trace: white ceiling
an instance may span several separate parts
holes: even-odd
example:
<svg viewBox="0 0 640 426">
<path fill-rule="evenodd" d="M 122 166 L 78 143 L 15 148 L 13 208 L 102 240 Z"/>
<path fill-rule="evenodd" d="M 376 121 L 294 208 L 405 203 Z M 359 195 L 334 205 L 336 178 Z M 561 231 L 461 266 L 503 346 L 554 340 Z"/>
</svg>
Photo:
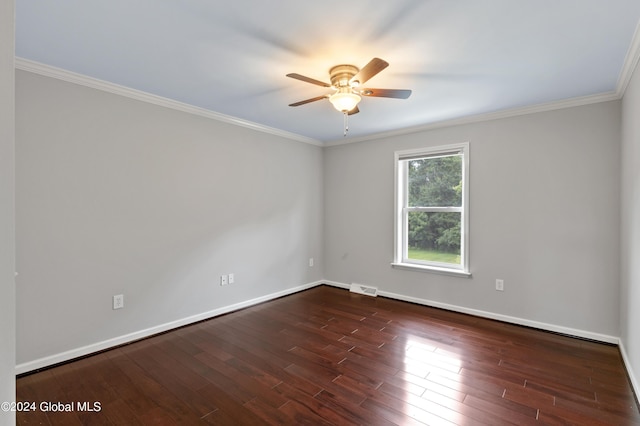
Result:
<svg viewBox="0 0 640 426">
<path fill-rule="evenodd" d="M 325 142 L 342 139 L 343 117 L 325 100 L 294 108 L 287 104 L 329 92 L 324 88 L 285 77 L 290 72 L 329 82 L 328 71 L 333 65 L 347 63 L 362 67 L 375 56 L 387 60 L 390 66 L 365 84 L 370 87 L 414 90 L 410 99 L 364 98 L 359 106 L 361 113 L 349 117 L 349 139 L 486 113 L 592 95 L 615 92 L 640 18 L 640 0 L 353 0 L 349 1 L 251 0 L 218 1 L 206 0 L 72 0 L 38 1 L 16 0 L 16 56 L 149 93 L 262 125 Z"/>
</svg>

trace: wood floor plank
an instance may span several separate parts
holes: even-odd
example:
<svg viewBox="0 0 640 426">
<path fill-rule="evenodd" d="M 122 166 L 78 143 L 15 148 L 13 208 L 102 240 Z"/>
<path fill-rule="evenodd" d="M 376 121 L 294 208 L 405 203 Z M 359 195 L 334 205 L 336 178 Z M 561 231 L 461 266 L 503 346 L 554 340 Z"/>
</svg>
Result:
<svg viewBox="0 0 640 426">
<path fill-rule="evenodd" d="M 457 411 L 449 409 L 438 404 L 431 404 L 426 400 L 421 399 L 410 394 L 395 390 L 389 389 L 393 387 L 390 384 L 367 400 L 384 406 L 425 424 L 451 425 L 458 424 L 470 424 L 470 419 L 467 419 Z M 366 406 L 370 404 L 366 401 L 362 404 Z"/>
<path fill-rule="evenodd" d="M 128 352 L 126 357 L 119 357 L 113 359 L 121 371 L 129 380 L 128 390 L 135 389 L 145 397 L 136 396 L 131 400 L 135 401 L 145 400 L 147 407 L 139 418 L 142 420 L 148 418 L 154 419 L 159 418 L 163 419 L 167 422 L 170 418 L 175 422 L 199 421 L 200 416 L 193 411 L 191 407 L 179 398 L 174 395 L 172 391 L 164 386 L 156 380 L 151 370 L 152 366 L 149 362 L 149 358 L 144 353 L 153 350 L 150 346 L 140 349 L 134 352 Z M 95 395 L 93 396 L 99 399 L 99 396 Z M 135 357 L 132 362 L 131 356 Z M 126 402 L 132 401 L 127 398 Z"/>
<path fill-rule="evenodd" d="M 230 389 L 235 388 L 239 389 L 236 393 L 237 397 L 245 403 L 257 397 L 274 408 L 278 408 L 288 401 L 281 397 L 276 393 L 272 391 L 270 386 L 262 384 L 261 382 L 246 374 L 242 371 L 234 368 L 232 364 L 218 360 L 217 358 L 207 354 L 201 354 L 196 357 L 202 360 L 216 372 L 215 376 L 210 377 L 211 382 L 223 385 L 225 390 L 230 394 Z M 249 397 L 246 401 L 245 394 Z"/>
<path fill-rule="evenodd" d="M 328 425 L 335 424 L 333 425 L 350 424 L 344 418 L 316 398 L 300 391 L 287 383 L 280 383 L 275 389 L 290 400 L 279 409 L 285 413 L 294 420 L 294 424 L 322 425 L 324 424 Z"/>
<path fill-rule="evenodd" d="M 29 411 L 21 411 L 17 412 L 17 424 L 31 424 L 52 425 L 56 422 L 72 425 L 82 425 L 82 424 L 76 413 L 69 413 L 65 412 L 55 413 L 45 411 L 41 407 L 41 403 L 52 402 L 67 402 L 67 397 L 61 389 L 52 371 L 48 370 L 35 375 L 25 377 L 16 383 L 17 402 L 28 403 Z"/>
<path fill-rule="evenodd" d="M 611 404 L 601 403 L 597 401 L 585 403 L 577 403 L 560 397 L 555 399 L 554 408 L 564 409 L 570 412 L 575 412 L 580 413 L 594 419 L 604 422 L 609 422 L 614 424 L 639 425 L 640 421 L 636 416 L 629 414 L 630 405 L 611 406 Z"/>
<path fill-rule="evenodd" d="M 200 390 L 203 396 L 212 402 L 218 408 L 214 411 L 203 418 L 203 420 L 210 424 L 228 424 L 226 425 L 239 424 L 254 425 L 259 426 L 268 424 L 261 416 L 248 409 L 224 388 L 214 384 L 210 384 Z"/>
<path fill-rule="evenodd" d="M 377 416 L 396 425 L 411 426 L 423 426 L 425 423 L 402 413 L 391 408 L 386 405 L 371 399 L 368 399 L 362 403 L 362 407 Z"/>
<path fill-rule="evenodd" d="M 275 425 L 281 425 L 294 424 L 293 419 L 285 414 L 282 410 L 275 408 L 270 404 L 264 402 L 261 398 L 257 397 L 244 404 L 245 407 L 268 424 Z"/>
<path fill-rule="evenodd" d="M 219 425 L 353 425 L 513 425 L 640 425 L 640 413 L 617 347 L 380 297 L 370 297 L 325 285 L 181 328 L 72 362 L 17 378 L 16 387 L 18 401 L 100 401 L 101 412 L 17 412 L 17 424 L 72 425 L 214 424 Z"/>
<path fill-rule="evenodd" d="M 380 419 L 368 410 L 364 409 L 360 405 L 366 398 L 357 404 L 352 404 L 351 401 L 343 399 L 339 394 L 334 394 L 326 390 L 324 390 L 314 397 L 322 402 L 328 407 L 344 418 L 349 424 L 359 424 L 370 425 L 374 424 L 382 426 L 393 426 L 393 423 L 384 419 Z"/>
<path fill-rule="evenodd" d="M 538 410 L 533 410 L 529 409 L 527 413 L 522 412 L 522 408 L 529 408 L 515 404 L 509 404 L 512 406 L 502 403 L 505 402 L 509 403 L 510 401 L 498 398 L 488 399 L 480 398 L 474 395 L 467 395 L 464 401 L 464 404 L 482 411 L 488 414 L 496 415 L 503 421 L 507 421 L 519 425 L 533 425 L 537 424 Z M 519 406 L 514 408 L 514 405 L 518 405 Z"/>
<path fill-rule="evenodd" d="M 139 419 L 126 402 L 121 399 L 119 399 L 105 405 L 100 412 L 104 411 L 104 416 L 106 421 L 105 424 L 116 425 L 144 426 L 144 423 Z"/>
</svg>

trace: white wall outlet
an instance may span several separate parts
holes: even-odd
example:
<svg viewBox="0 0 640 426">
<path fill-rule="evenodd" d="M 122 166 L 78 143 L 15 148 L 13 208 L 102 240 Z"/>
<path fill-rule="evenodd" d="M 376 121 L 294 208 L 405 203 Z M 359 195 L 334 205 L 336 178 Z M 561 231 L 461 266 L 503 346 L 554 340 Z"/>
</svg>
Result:
<svg viewBox="0 0 640 426">
<path fill-rule="evenodd" d="M 502 279 L 496 279 L 495 285 L 496 289 L 496 291 L 504 291 L 504 280 Z"/>
<path fill-rule="evenodd" d="M 309 258 L 309 267 L 313 267 L 314 265 L 314 258 Z"/>
<path fill-rule="evenodd" d="M 124 306 L 124 295 L 122 294 L 118 294 L 120 295 L 114 295 L 113 298 L 112 302 L 113 304 L 113 310 L 120 309 L 122 309 Z"/>
<path fill-rule="evenodd" d="M 233 284 L 235 282 L 235 278 L 233 273 L 229 274 L 228 275 L 228 284 Z"/>
<path fill-rule="evenodd" d="M 223 286 L 227 285 L 228 283 L 228 276 L 226 275 L 221 275 L 220 278 L 220 285 Z"/>
</svg>

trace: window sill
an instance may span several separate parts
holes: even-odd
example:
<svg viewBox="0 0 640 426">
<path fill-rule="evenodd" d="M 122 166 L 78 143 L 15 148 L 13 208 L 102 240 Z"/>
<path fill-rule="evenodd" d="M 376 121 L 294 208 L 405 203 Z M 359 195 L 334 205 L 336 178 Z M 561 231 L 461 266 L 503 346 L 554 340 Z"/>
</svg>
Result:
<svg viewBox="0 0 640 426">
<path fill-rule="evenodd" d="M 434 267 L 432 266 L 420 265 L 408 263 L 394 263 L 390 263 L 393 268 L 425 272 L 429 272 L 439 274 L 460 277 L 467 278 L 471 278 L 472 274 L 466 271 L 453 269 Z"/>
</svg>

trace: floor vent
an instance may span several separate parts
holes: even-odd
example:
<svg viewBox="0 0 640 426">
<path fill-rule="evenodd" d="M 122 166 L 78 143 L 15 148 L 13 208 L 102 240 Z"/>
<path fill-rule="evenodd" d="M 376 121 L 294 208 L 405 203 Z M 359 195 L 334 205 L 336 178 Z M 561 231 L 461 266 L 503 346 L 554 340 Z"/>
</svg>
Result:
<svg viewBox="0 0 640 426">
<path fill-rule="evenodd" d="M 364 295 L 376 297 L 377 295 L 377 288 L 375 287 L 366 286 L 359 284 L 352 283 L 350 287 L 350 291 L 356 293 Z"/>
</svg>

